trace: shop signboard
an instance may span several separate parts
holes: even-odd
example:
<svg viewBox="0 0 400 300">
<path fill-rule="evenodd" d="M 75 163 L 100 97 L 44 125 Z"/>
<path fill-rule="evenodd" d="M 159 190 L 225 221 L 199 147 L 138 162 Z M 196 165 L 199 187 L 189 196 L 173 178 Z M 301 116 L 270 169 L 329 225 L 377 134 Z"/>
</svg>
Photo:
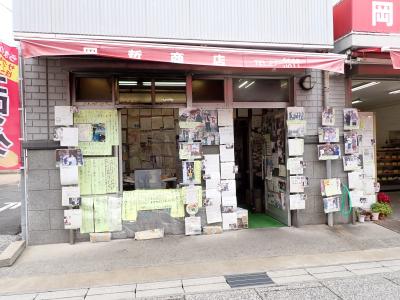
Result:
<svg viewBox="0 0 400 300">
<path fill-rule="evenodd" d="M 0 170 L 12 170 L 19 169 L 21 165 L 20 128 L 19 96 L 18 81 L 18 49 L 15 47 L 11 47 L 1 42 L 0 43 Z"/>
<path fill-rule="evenodd" d="M 400 0 L 343 0 L 334 7 L 334 36 L 335 40 L 345 36 L 350 33 L 376 33 L 387 34 L 400 33 Z"/>
</svg>

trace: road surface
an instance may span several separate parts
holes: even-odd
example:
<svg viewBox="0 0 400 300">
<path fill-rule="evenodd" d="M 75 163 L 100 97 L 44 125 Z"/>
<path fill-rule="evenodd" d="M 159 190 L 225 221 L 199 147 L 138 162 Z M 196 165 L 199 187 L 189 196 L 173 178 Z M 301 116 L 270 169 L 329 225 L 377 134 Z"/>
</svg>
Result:
<svg viewBox="0 0 400 300">
<path fill-rule="evenodd" d="M 0 174 L 0 235 L 14 235 L 20 233 L 20 223 L 21 189 L 19 184 L 20 178 L 18 174 Z"/>
</svg>

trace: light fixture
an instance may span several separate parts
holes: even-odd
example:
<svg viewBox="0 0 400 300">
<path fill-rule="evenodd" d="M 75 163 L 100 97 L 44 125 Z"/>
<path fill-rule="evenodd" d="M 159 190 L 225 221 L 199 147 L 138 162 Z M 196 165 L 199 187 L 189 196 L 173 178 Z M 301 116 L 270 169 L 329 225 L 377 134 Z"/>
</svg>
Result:
<svg viewBox="0 0 400 300">
<path fill-rule="evenodd" d="M 254 81 L 250 82 L 247 86 L 245 86 L 246 89 L 253 85 L 255 82 L 256 81 Z"/>
<path fill-rule="evenodd" d="M 399 94 L 400 92 L 400 90 L 395 90 L 388 93 L 392 95 L 393 94 Z"/>
<path fill-rule="evenodd" d="M 119 81 L 118 83 L 119 85 L 128 86 L 135 86 L 137 85 L 137 81 Z"/>
<path fill-rule="evenodd" d="M 352 92 L 360 90 L 366 88 L 371 87 L 380 83 L 381 82 L 371 82 L 357 86 L 353 88 L 352 87 Z"/>
<path fill-rule="evenodd" d="M 165 87 L 174 86 L 186 86 L 186 82 L 155 82 L 155 86 Z"/>
<path fill-rule="evenodd" d="M 313 76 L 309 75 L 304 75 L 306 76 L 301 77 L 299 81 L 299 83 L 300 87 L 304 90 L 310 90 L 315 86 L 316 80 L 311 77 Z"/>
<path fill-rule="evenodd" d="M 245 81 L 238 86 L 239 89 L 246 85 L 248 82 L 247 80 Z"/>
<path fill-rule="evenodd" d="M 364 102 L 362 100 L 358 98 L 359 99 L 357 99 L 353 101 L 352 100 L 352 104 L 358 104 Z"/>
</svg>

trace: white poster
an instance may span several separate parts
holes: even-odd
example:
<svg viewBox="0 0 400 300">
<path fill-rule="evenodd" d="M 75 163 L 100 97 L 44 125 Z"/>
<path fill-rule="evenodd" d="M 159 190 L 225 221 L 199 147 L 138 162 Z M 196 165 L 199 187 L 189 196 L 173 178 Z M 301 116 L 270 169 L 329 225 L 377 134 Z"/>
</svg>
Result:
<svg viewBox="0 0 400 300">
<path fill-rule="evenodd" d="M 60 179 L 61 185 L 78 185 L 79 181 L 79 177 L 78 166 L 64 166 L 66 167 L 60 166 Z"/>
<path fill-rule="evenodd" d="M 72 107 L 70 106 L 55 106 L 54 109 L 55 126 L 69 126 L 73 125 L 73 116 Z"/>
<path fill-rule="evenodd" d="M 306 177 L 302 176 L 290 176 L 290 193 L 304 193 L 304 188 L 306 185 Z"/>
<path fill-rule="evenodd" d="M 236 194 L 236 181 L 234 180 L 222 180 L 221 183 L 220 188 L 221 186 L 221 192 L 222 196 L 232 195 L 235 196 Z"/>
<path fill-rule="evenodd" d="M 226 127 L 221 127 L 219 128 L 220 140 L 220 144 L 234 144 L 234 133 L 233 126 L 230 126 Z"/>
<path fill-rule="evenodd" d="M 185 234 L 188 235 L 197 235 L 201 234 L 201 217 L 185 217 Z"/>
<path fill-rule="evenodd" d="M 355 172 L 350 172 L 348 173 L 348 177 L 349 189 L 362 189 L 362 185 L 363 173 L 359 171 L 353 171 Z"/>
<path fill-rule="evenodd" d="M 213 155 L 206 154 L 208 155 L 204 155 L 203 163 L 204 171 L 205 175 L 215 173 L 220 173 L 220 169 L 219 167 L 220 163 L 220 159 L 218 154 L 211 154 Z"/>
<path fill-rule="evenodd" d="M 60 143 L 61 146 L 76 147 L 78 146 L 78 128 L 70 127 L 63 127 L 61 132 Z"/>
<path fill-rule="evenodd" d="M 371 178 L 364 178 L 363 181 L 363 190 L 365 193 L 366 194 L 375 194 L 375 180 Z"/>
<path fill-rule="evenodd" d="M 221 179 L 235 179 L 235 163 L 233 162 L 223 162 L 220 164 L 221 168 Z"/>
<path fill-rule="evenodd" d="M 221 162 L 234 162 L 235 158 L 234 157 L 234 149 L 233 144 L 229 145 L 220 145 L 220 156 Z"/>
<path fill-rule="evenodd" d="M 217 189 L 219 187 L 220 183 L 220 179 L 207 179 L 205 180 L 206 184 L 206 190 L 213 189 Z"/>
<path fill-rule="evenodd" d="M 205 201 L 204 205 L 207 206 L 220 206 L 221 204 L 221 191 L 216 188 L 212 189 L 206 189 L 205 192 Z"/>
<path fill-rule="evenodd" d="M 338 195 L 342 194 L 341 189 L 341 182 L 339 178 L 332 178 L 328 179 L 322 179 L 321 182 L 321 192 L 322 196 L 330 197 L 331 196 Z"/>
<path fill-rule="evenodd" d="M 207 206 L 206 208 L 206 212 L 207 224 L 222 222 L 221 207 L 219 206 Z"/>
<path fill-rule="evenodd" d="M 79 186 L 63 186 L 62 189 L 62 206 L 79 205 L 77 202 L 78 198 L 80 198 L 80 190 Z"/>
<path fill-rule="evenodd" d="M 221 126 L 233 126 L 233 110 L 231 109 L 219 109 L 218 112 L 218 125 Z"/>
<path fill-rule="evenodd" d="M 305 209 L 306 195 L 304 194 L 291 194 L 290 197 L 290 210 L 300 210 Z"/>
<path fill-rule="evenodd" d="M 236 196 L 232 195 L 225 195 L 223 196 L 222 197 L 222 206 L 231 206 L 236 208 L 237 206 L 237 201 Z"/>
<path fill-rule="evenodd" d="M 122 202 L 122 198 L 117 196 L 108 196 L 108 209 L 109 217 L 108 215 L 109 221 L 109 230 L 114 232 L 123 230 L 122 229 L 122 212 L 121 208 Z"/>
<path fill-rule="evenodd" d="M 91 124 L 77 124 L 78 130 L 78 140 L 82 142 L 89 142 L 93 141 L 93 125 Z"/>
<path fill-rule="evenodd" d="M 304 139 L 290 139 L 288 140 L 289 156 L 302 156 L 304 153 Z"/>
<path fill-rule="evenodd" d="M 304 172 L 304 162 L 302 157 L 291 157 L 293 158 L 288 158 L 287 163 L 287 168 L 289 171 L 290 175 L 302 175 Z"/>
<path fill-rule="evenodd" d="M 64 210 L 64 228 L 67 229 L 78 229 L 81 227 L 82 221 L 82 216 L 81 209 L 71 209 L 69 210 Z"/>
<path fill-rule="evenodd" d="M 198 203 L 198 188 L 202 188 L 201 187 L 193 185 L 190 185 L 186 187 L 186 193 L 185 204 L 189 204 Z"/>
<path fill-rule="evenodd" d="M 354 207 L 363 207 L 364 204 L 363 203 L 365 198 L 364 197 L 364 192 L 359 190 L 352 190 L 354 191 L 350 191 L 349 195 L 350 195 L 351 202 L 351 206 Z"/>
<path fill-rule="evenodd" d="M 237 213 L 235 212 L 231 213 L 222 213 L 222 216 L 223 230 L 228 230 L 237 229 Z"/>
</svg>

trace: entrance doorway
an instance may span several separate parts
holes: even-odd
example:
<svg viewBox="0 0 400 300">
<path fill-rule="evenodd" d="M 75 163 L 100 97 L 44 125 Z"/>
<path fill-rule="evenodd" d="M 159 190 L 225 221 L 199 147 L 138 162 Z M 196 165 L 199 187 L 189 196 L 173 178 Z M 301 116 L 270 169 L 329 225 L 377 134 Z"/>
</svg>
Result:
<svg viewBox="0 0 400 300">
<path fill-rule="evenodd" d="M 363 79 L 352 80 L 352 105 L 356 108 L 363 114 L 368 114 L 374 119 L 373 140 L 375 143 L 376 152 L 374 157 L 375 167 L 373 176 L 380 185 L 380 192 L 378 195 L 378 201 L 383 199 L 382 192 L 389 196 L 393 213 L 388 219 L 391 220 L 398 220 L 397 229 L 393 228 L 396 231 L 400 231 L 400 124 L 399 120 L 400 110 L 400 81 L 392 80 L 372 79 L 368 78 L 367 80 Z M 364 166 L 368 157 L 364 155 Z"/>
<path fill-rule="evenodd" d="M 278 166 L 284 166 L 286 162 L 285 109 L 236 109 L 234 112 L 235 120 L 234 124 L 235 142 L 235 160 L 239 170 L 236 177 L 237 197 L 239 207 L 248 209 L 249 215 L 249 227 L 254 228 L 277 227 L 290 225 L 290 212 L 288 208 L 286 189 L 287 177 L 286 169 Z"/>
</svg>

